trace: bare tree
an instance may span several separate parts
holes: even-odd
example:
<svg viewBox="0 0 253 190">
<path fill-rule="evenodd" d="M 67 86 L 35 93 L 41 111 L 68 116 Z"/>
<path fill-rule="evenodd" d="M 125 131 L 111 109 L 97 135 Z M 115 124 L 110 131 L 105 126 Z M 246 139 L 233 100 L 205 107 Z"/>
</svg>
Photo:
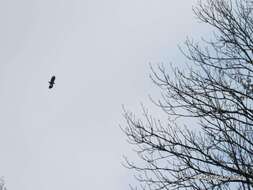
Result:
<svg viewBox="0 0 253 190">
<path fill-rule="evenodd" d="M 5 183 L 3 178 L 4 177 L 0 178 L 0 190 L 7 190 L 6 186 L 5 188 Z"/>
<path fill-rule="evenodd" d="M 203 47 L 191 40 L 186 40 L 186 49 L 181 51 L 188 58 L 190 63 L 185 72 L 173 66 L 168 73 L 165 66 L 161 65 L 156 68 L 151 68 L 152 72 L 151 77 L 154 83 L 160 87 L 163 95 L 161 99 L 155 102 L 168 116 L 169 122 L 163 123 L 151 115 L 143 108 L 145 119 L 139 119 L 131 112 L 124 110 L 124 116 L 126 120 L 126 126 L 122 128 L 131 143 L 137 147 L 137 154 L 145 164 L 141 166 L 126 159 L 126 166 L 136 171 L 138 180 L 142 188 L 155 190 L 170 189 L 196 189 L 200 190 L 207 189 L 253 189 L 253 79 L 253 13 L 247 1 L 239 0 L 207 0 L 200 3 L 193 9 L 199 20 L 215 28 L 214 34 L 211 40 L 203 40 Z"/>
</svg>

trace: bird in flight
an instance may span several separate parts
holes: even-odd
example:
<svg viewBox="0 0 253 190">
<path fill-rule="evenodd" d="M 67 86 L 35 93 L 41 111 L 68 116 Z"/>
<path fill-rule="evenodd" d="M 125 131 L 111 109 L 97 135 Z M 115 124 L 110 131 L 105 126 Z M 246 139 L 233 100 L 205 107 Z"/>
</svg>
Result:
<svg viewBox="0 0 253 190">
<path fill-rule="evenodd" d="M 53 76 L 52 76 L 50 81 L 49 82 L 49 89 L 53 88 L 53 86 L 55 83 L 55 78 L 57 77 Z"/>
</svg>

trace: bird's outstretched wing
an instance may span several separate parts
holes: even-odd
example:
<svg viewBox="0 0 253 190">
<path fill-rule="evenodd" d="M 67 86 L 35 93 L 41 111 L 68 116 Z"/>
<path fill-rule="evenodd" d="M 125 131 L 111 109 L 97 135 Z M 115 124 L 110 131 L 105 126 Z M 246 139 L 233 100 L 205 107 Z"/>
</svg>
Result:
<svg viewBox="0 0 253 190">
<path fill-rule="evenodd" d="M 51 83 L 54 83 L 56 77 L 54 76 L 52 76 L 51 81 Z"/>
</svg>

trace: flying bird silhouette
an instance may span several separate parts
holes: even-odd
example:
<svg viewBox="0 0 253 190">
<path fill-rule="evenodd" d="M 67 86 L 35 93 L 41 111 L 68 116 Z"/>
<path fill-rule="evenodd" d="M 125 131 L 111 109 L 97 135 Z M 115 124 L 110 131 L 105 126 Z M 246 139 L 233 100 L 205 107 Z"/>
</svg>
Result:
<svg viewBox="0 0 253 190">
<path fill-rule="evenodd" d="M 55 83 L 55 78 L 57 77 L 53 76 L 52 76 L 50 81 L 49 82 L 49 89 L 53 88 L 53 86 Z"/>
</svg>

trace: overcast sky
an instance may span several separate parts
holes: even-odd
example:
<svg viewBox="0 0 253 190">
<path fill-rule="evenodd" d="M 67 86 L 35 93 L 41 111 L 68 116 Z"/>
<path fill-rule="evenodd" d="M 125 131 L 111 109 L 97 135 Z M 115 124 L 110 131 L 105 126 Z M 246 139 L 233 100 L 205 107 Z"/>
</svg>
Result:
<svg viewBox="0 0 253 190">
<path fill-rule="evenodd" d="M 182 44 L 187 36 L 198 36 L 199 26 L 193 15 L 192 8 L 196 0 L 36 0 L 0 0 L 0 7 L 0 142 L 0 176 L 4 177 L 8 190 L 67 190 L 71 189 L 80 190 L 98 190 L 105 189 L 112 190 L 129 189 L 128 184 L 132 182 L 132 173 L 121 165 L 123 154 L 133 156 L 132 147 L 126 143 L 126 139 L 118 125 L 123 124 L 121 104 L 134 111 L 139 108 L 140 102 L 148 103 L 148 95 L 157 92 L 148 76 L 150 72 L 148 64 L 165 63 L 172 62 L 176 64 L 183 60 L 177 48 L 177 44 Z M 52 75 L 56 75 L 56 85 L 52 90 L 48 90 L 48 81 Z"/>
</svg>

